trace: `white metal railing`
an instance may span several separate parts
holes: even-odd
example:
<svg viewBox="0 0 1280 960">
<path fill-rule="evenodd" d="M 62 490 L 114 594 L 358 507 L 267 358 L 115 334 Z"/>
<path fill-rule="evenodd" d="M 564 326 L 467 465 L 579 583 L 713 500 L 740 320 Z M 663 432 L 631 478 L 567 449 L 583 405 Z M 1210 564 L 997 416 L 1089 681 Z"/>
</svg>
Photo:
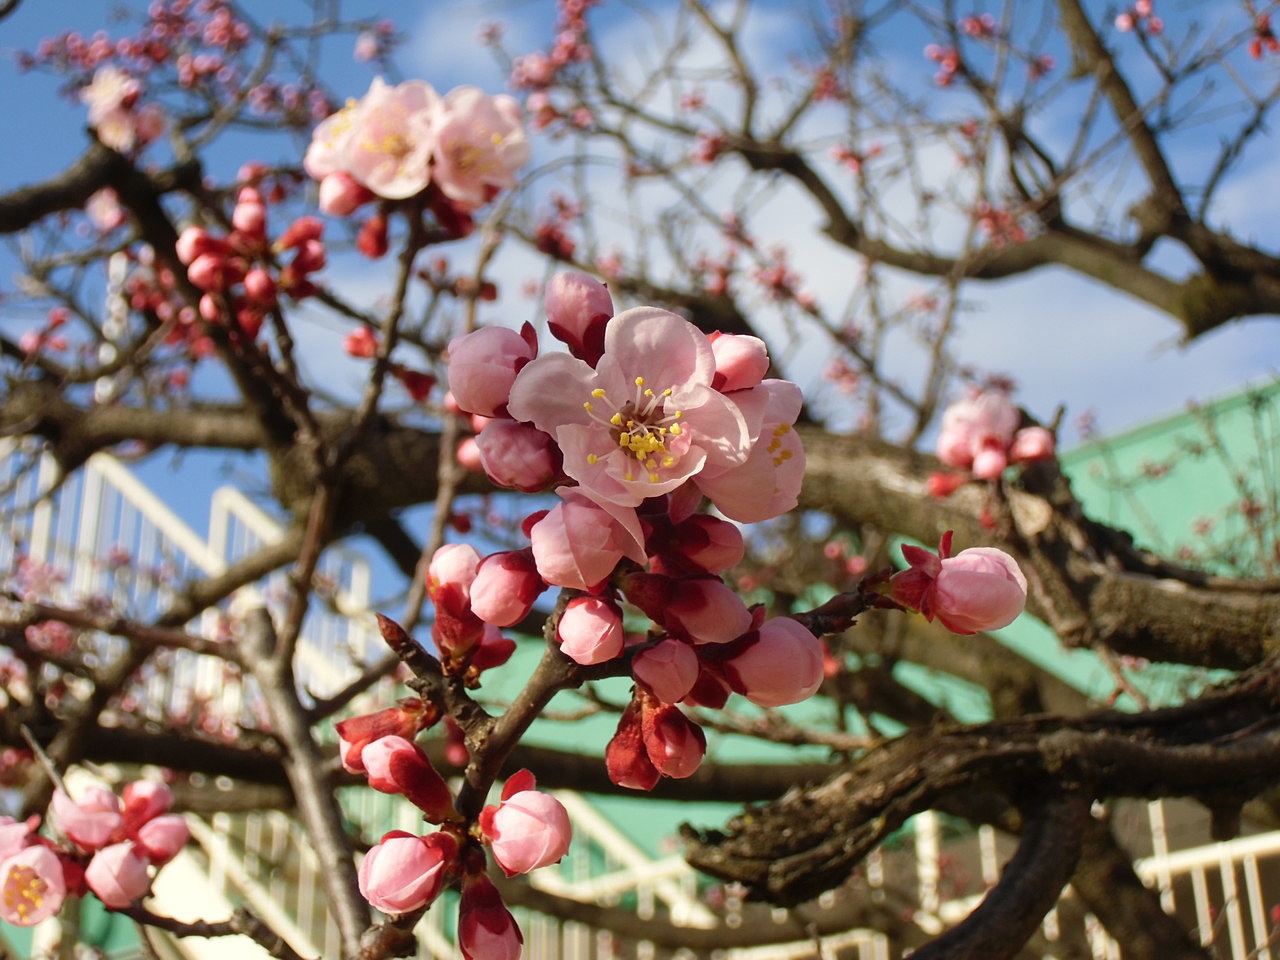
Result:
<svg viewBox="0 0 1280 960">
<path fill-rule="evenodd" d="M 55 489 L 56 469 L 48 458 L 33 459 L 30 470 L 19 472 L 20 449 L 8 441 L 0 443 L 0 578 L 12 573 L 19 560 L 41 565 L 43 595 L 58 602 L 106 601 L 125 614 L 144 619 L 163 610 L 186 580 L 218 573 L 284 534 L 277 523 L 238 491 L 225 487 L 211 497 L 209 538 L 196 534 L 119 462 L 101 453 Z M 1175 850 L 1162 802 L 1148 805 L 1142 832 L 1153 853 L 1135 862 L 1140 877 L 1160 893 L 1162 905 L 1232 960 L 1280 960 L 1270 940 L 1277 930 L 1267 910 L 1280 898 L 1280 878 L 1264 876 L 1269 863 L 1280 874 L 1280 832 Z M 203 863 L 185 857 L 173 877 L 201 877 L 201 904 L 248 902 L 305 955 L 333 956 L 338 934 L 325 909 L 317 864 L 296 823 L 278 812 L 215 816 L 211 825 L 192 823 Z M 639 849 L 576 793 L 559 793 L 575 824 L 574 849 L 561 867 L 542 871 L 532 881 L 551 893 L 590 902 L 632 904 L 642 918 L 662 907 L 675 922 L 705 928 L 723 921 L 702 901 L 700 879 L 676 857 L 657 858 Z M 984 827 L 965 840 L 979 889 L 957 891 L 946 873 L 957 843 L 945 841 L 940 818 L 929 813 L 916 817 L 898 849 L 869 856 L 862 872 L 875 898 L 893 882 L 901 890 L 903 870 L 917 901 L 913 919 L 926 933 L 939 932 L 963 917 L 1000 875 L 996 832 Z M 299 645 L 299 682 L 321 696 L 347 681 L 358 667 L 382 651 L 367 611 L 371 576 L 367 562 L 349 550 L 326 551 L 319 575 L 329 581 L 328 602 L 315 604 Z M 148 668 L 131 698 L 133 707 L 154 719 L 184 718 L 208 731 L 234 734 L 242 724 L 255 725 L 257 702 L 251 684 L 213 658 L 175 650 Z M 622 957 L 608 934 L 544 917 L 522 916 L 528 958 L 550 960 Z M 818 956 L 820 951 L 856 951 L 859 960 L 889 960 L 891 943 L 875 931 L 854 931 L 841 936 L 758 950 L 724 950 L 727 960 Z M 416 829 L 411 806 L 372 791 L 357 791 L 347 813 L 373 839 L 389 828 Z M 430 911 L 418 931 L 423 957 L 453 958 L 449 909 L 443 905 Z M 1084 932 L 1096 960 L 1119 960 L 1119 949 L 1090 917 Z M 271 603 L 285 594 L 279 573 L 256 585 L 255 597 Z M 197 626 L 208 637 L 229 631 L 226 613 L 210 611 Z M 1045 921 L 1044 934 L 1050 943 L 1065 935 L 1056 912 Z M 97 638 L 106 653 L 120 649 L 119 641 Z M 643 945 L 630 955 L 648 956 Z"/>
</svg>

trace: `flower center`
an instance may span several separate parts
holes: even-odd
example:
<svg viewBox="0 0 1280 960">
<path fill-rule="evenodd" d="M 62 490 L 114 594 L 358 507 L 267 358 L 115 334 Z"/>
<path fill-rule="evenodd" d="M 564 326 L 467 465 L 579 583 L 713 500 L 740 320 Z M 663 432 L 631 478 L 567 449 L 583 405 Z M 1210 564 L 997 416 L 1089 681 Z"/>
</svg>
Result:
<svg viewBox="0 0 1280 960">
<path fill-rule="evenodd" d="M 672 394 L 670 387 L 657 393 L 647 386 L 643 377 L 635 377 L 635 394 L 617 406 L 600 387 L 592 391 L 593 400 L 604 402 L 615 411 L 608 417 L 596 412 L 595 403 L 588 401 L 583 404 L 593 420 L 607 428 L 611 439 L 624 453 L 627 463 L 624 476 L 627 481 L 635 480 L 634 467 L 639 466 L 646 470 L 648 481 L 656 483 L 661 481 L 660 470 L 674 465 L 677 459 L 668 451 L 668 442 L 683 435 L 682 411 L 669 407 L 668 400 Z M 599 459 L 596 454 L 589 454 L 587 460 L 593 466 Z"/>
<path fill-rule="evenodd" d="M 7 912 L 14 914 L 21 920 L 25 920 L 42 906 L 44 892 L 48 889 L 48 885 L 32 867 L 25 865 L 16 865 L 11 867 L 4 884 L 3 899 Z"/>
</svg>

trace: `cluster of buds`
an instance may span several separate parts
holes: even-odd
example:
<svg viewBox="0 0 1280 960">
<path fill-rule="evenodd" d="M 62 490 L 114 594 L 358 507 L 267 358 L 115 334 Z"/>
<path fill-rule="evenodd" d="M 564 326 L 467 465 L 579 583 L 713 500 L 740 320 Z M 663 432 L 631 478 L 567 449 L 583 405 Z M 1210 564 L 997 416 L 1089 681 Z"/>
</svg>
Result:
<svg viewBox="0 0 1280 960">
<path fill-rule="evenodd" d="M 1153 7 L 1152 0 L 1136 0 L 1131 7 L 1117 15 L 1114 22 L 1117 30 L 1121 32 L 1138 31 L 1154 36 L 1162 33 L 1164 24 L 1161 18 L 1152 14 Z"/>
<path fill-rule="evenodd" d="M 488 96 L 476 87 L 458 87 L 442 97 L 425 81 L 411 80 L 392 86 L 375 77 L 368 92 L 325 119 L 316 128 L 304 159 L 305 171 L 318 181 L 320 210 L 333 216 L 348 216 L 376 199 L 381 207 L 363 226 L 356 244 L 369 257 L 381 256 L 387 249 L 386 209 L 390 203 L 421 197 L 442 225 L 462 237 L 471 231 L 471 213 L 516 183 L 517 171 L 528 162 L 530 152 L 516 100 L 506 95 Z"/>
<path fill-rule="evenodd" d="M 450 789 L 412 737 L 438 720 L 435 710 L 412 697 L 389 709 L 337 723 L 342 763 L 349 772 L 364 775 L 373 789 L 403 796 L 421 810 L 424 819 L 440 828 L 423 836 L 401 831 L 389 832 L 367 852 L 358 869 L 359 891 L 372 906 L 393 917 L 427 908 L 451 883 L 460 882 L 459 946 L 467 960 L 519 957 L 522 934 L 485 872 L 486 848 L 507 876 L 522 874 L 559 862 L 569 850 L 572 832 L 568 815 L 560 801 L 537 789 L 533 775 L 527 769 L 512 776 L 505 784 L 499 804 L 486 806 L 471 825 L 458 815 Z"/>
<path fill-rule="evenodd" d="M 530 91 L 526 104 L 535 129 L 545 129 L 559 119 L 566 118 L 573 126 L 583 127 L 591 122 L 590 112 L 581 106 L 564 110 L 557 106 L 550 91 L 570 65 L 590 61 L 593 51 L 587 39 L 586 11 L 599 0 L 557 0 L 558 16 L 554 43 L 549 51 L 536 51 L 513 59 L 510 81 L 513 88 Z"/>
<path fill-rule="evenodd" d="M 171 861 L 185 845 L 190 834 L 183 816 L 168 813 L 173 795 L 163 783 L 139 780 L 125 786 L 121 798 L 105 787 L 93 786 L 82 791 L 79 800 L 73 800 L 60 789 L 55 791 L 51 805 L 52 823 L 67 842 L 57 843 L 36 833 L 39 817 L 23 822 L 0 816 L 0 918 L 19 926 L 31 926 L 57 913 L 66 896 L 92 892 L 107 908 L 122 909 L 140 901 L 150 890 L 153 870 Z"/>
<path fill-rule="evenodd" d="M 1248 43 L 1248 53 L 1254 59 L 1260 59 L 1264 52 L 1271 53 L 1280 52 L 1280 41 L 1277 37 L 1271 25 L 1270 14 L 1258 14 L 1254 21 L 1253 34 Z"/>
<path fill-rule="evenodd" d="M 744 523 L 769 519 L 794 508 L 805 461 L 792 425 L 800 409 L 800 390 L 788 381 L 764 379 L 770 363 L 764 343 L 750 336 L 707 336 L 677 315 L 644 306 L 616 315 L 606 287 L 579 273 L 553 277 L 546 298 L 549 328 L 570 350 L 539 355 L 534 330 L 481 329 L 450 344 L 450 389 L 461 411 L 487 419 L 474 442 L 479 464 L 494 482 L 529 493 L 557 485 L 561 504 L 527 518 L 524 528 L 531 546 L 482 558 L 469 546 L 447 545 L 433 558 L 428 589 L 437 609 L 433 633 L 448 670 L 471 668 L 477 655 L 488 662 L 485 630 L 519 623 L 549 586 L 576 591 L 557 623 L 556 638 L 564 655 L 582 665 L 623 663 L 636 681 L 635 694 L 606 757 L 610 773 L 618 783 L 649 790 L 661 776 L 688 777 L 701 761 L 706 739 L 676 704 L 722 706 L 733 691 L 770 708 L 809 698 L 822 682 L 822 645 L 792 618 L 764 619 L 762 609 L 749 609 L 720 576 L 743 559 L 743 536 L 734 522 L 697 512 L 705 496 L 725 516 Z M 647 637 L 628 637 L 623 628 L 622 601 L 642 611 L 656 625 Z"/>
<path fill-rule="evenodd" d="M 949 406 L 944 412 L 936 449 L 937 456 L 944 464 L 969 471 L 976 479 L 991 480 L 999 477 L 1010 464 L 1020 464 L 1053 457 L 1056 443 L 1051 432 L 1040 426 L 1018 428 L 1021 416 L 1005 389 L 992 388 L 975 392 Z M 929 480 L 936 492 L 951 492 L 939 488 L 948 486 L 944 478 Z"/>
<path fill-rule="evenodd" d="M 935 83 L 939 86 L 946 87 L 951 85 L 961 66 L 961 59 L 959 51 L 954 47 L 929 44 L 924 48 L 924 55 L 930 60 L 938 64 L 939 69 L 934 78 Z"/>
<path fill-rule="evenodd" d="M 175 247 L 179 259 L 187 268 L 189 282 L 203 292 L 197 309 L 205 321 L 239 331 L 250 340 L 255 339 L 267 314 L 276 308 L 281 292 L 298 301 L 317 292 L 309 276 L 326 265 L 326 252 L 322 237 L 324 223 L 311 215 L 297 218 L 273 244 L 268 240 L 266 203 L 257 186 L 243 186 L 239 191 L 231 219 L 232 231 L 224 237 L 214 236 L 203 227 L 192 225 L 182 231 Z M 278 268 L 274 259 L 292 250 L 293 255 L 286 267 Z"/>
</svg>

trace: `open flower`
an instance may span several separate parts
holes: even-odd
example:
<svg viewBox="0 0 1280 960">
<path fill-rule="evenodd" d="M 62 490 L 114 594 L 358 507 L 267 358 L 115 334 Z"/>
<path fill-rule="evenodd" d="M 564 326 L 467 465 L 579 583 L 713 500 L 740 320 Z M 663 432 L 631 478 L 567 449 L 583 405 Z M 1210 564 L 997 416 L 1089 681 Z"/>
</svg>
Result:
<svg viewBox="0 0 1280 960">
<path fill-rule="evenodd" d="M 37 844 L 22 849 L 0 862 L 0 919 L 18 926 L 31 926 L 51 916 L 60 909 L 66 894 L 66 885 L 62 865 L 55 853 L 47 847 Z"/>
<path fill-rule="evenodd" d="M 426 187 L 431 175 L 430 162 L 435 147 L 434 120 L 441 107 L 440 97 L 430 85 L 422 81 L 410 80 L 392 87 L 376 77 L 350 118 L 351 128 L 343 139 L 343 121 L 335 121 L 333 128 L 325 130 L 325 137 L 341 137 L 341 161 L 337 169 L 343 170 L 378 196 L 389 199 L 402 199 L 415 195 Z M 308 167 L 327 171 L 322 150 L 319 157 Z"/>
<path fill-rule="evenodd" d="M 716 372 L 715 356 L 707 336 L 679 316 L 656 308 L 640 307 L 625 311 L 609 321 L 605 331 L 605 350 L 595 369 L 580 359 L 557 353 L 542 355 L 522 368 L 512 388 L 507 410 L 518 420 L 528 421 L 555 438 L 564 455 L 564 469 L 594 500 L 630 507 L 673 490 L 702 471 L 720 473 L 745 461 L 752 445 L 747 423 L 737 405 L 710 386 Z"/>
<path fill-rule="evenodd" d="M 523 129 L 518 102 L 508 95 L 487 96 L 479 88 L 464 86 L 450 91 L 444 99 L 434 133 L 438 145 L 435 158 L 434 178 L 442 193 L 463 209 L 472 210 L 481 206 L 502 190 L 514 188 L 518 170 L 528 162 L 531 150 Z"/>
</svg>

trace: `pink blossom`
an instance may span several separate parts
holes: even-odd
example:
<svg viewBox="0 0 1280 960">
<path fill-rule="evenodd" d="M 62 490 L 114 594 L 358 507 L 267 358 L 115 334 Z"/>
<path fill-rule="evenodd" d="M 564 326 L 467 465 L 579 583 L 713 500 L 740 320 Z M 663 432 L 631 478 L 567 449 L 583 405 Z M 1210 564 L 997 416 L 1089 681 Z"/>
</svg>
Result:
<svg viewBox="0 0 1280 960">
<path fill-rule="evenodd" d="M 753 387 L 759 384 L 768 370 L 769 360 L 766 346 L 762 340 L 753 336 L 724 334 L 717 332 L 709 336 L 715 356 L 716 370 L 713 385 L 716 389 L 727 392 Z"/>
<path fill-rule="evenodd" d="M 673 591 L 662 622 L 670 630 L 699 643 L 726 643 L 740 636 L 750 628 L 752 617 L 740 596 L 717 577 L 699 577 L 675 579 Z"/>
<path fill-rule="evenodd" d="M 357 181 L 348 173 L 340 169 L 324 176 L 321 180 L 318 191 L 318 206 L 321 211 L 332 216 L 347 216 L 366 203 L 374 199 L 373 192 Z"/>
<path fill-rule="evenodd" d="M 185 846 L 190 834 L 185 818 L 178 814 L 164 814 L 149 820 L 138 830 L 136 839 L 137 845 L 154 865 L 161 866 L 173 859 Z"/>
<path fill-rule="evenodd" d="M 666 638 L 655 645 L 637 653 L 632 662 L 632 670 L 636 679 L 645 684 L 659 700 L 669 703 L 677 703 L 688 695 L 698 677 L 699 667 L 697 656 L 689 644 L 673 638 Z"/>
<path fill-rule="evenodd" d="M 669 557 L 691 565 L 704 572 L 719 574 L 741 562 L 745 552 L 745 545 L 741 531 L 736 524 L 705 514 L 694 514 L 673 527 L 669 537 L 659 548 L 665 564 Z M 667 572 L 654 566 L 655 572 Z"/>
<path fill-rule="evenodd" d="M 1054 457 L 1055 449 L 1055 439 L 1052 433 L 1043 427 L 1033 426 L 1017 430 L 1009 449 L 1009 459 L 1015 462 L 1027 462 Z"/>
<path fill-rule="evenodd" d="M 358 869 L 358 883 L 361 894 L 376 909 L 393 916 L 411 912 L 427 905 L 439 895 L 457 854 L 457 841 L 450 833 L 438 832 L 422 838 L 402 831 L 391 831 L 367 852 Z"/>
<path fill-rule="evenodd" d="M 370 743 L 383 737 L 395 735 L 409 740 L 433 721 L 434 710 L 428 711 L 423 701 L 417 698 L 404 698 L 394 707 L 340 721 L 334 725 L 339 738 L 339 750 L 344 769 L 351 773 L 365 773 L 365 768 L 362 759 L 362 750 Z"/>
<path fill-rule="evenodd" d="M 572 354 L 594 367 L 604 350 L 604 334 L 607 323 L 614 314 L 613 302 L 606 286 L 588 275 L 574 272 L 554 275 L 546 286 L 545 307 L 548 319 L 548 328 L 552 335 L 569 345 Z"/>
<path fill-rule="evenodd" d="M 153 780 L 139 780 L 127 784 L 122 791 L 123 806 L 122 810 L 123 826 L 126 835 L 132 834 L 143 824 L 168 811 L 173 802 L 173 793 L 166 784 Z"/>
<path fill-rule="evenodd" d="M 516 960 L 520 957 L 523 938 L 521 931 L 503 902 L 500 893 L 484 873 L 475 873 L 464 876 L 459 909 L 458 932 L 458 945 L 465 960 Z"/>
<path fill-rule="evenodd" d="M 0 816 L 0 860 L 7 859 L 28 845 L 39 822 L 38 816 L 26 821 L 19 821 L 7 816 Z"/>
<path fill-rule="evenodd" d="M 36 844 L 24 848 L 0 861 L 0 919 L 18 926 L 32 926 L 50 917 L 60 909 L 66 894 L 66 883 L 61 862 L 52 850 L 42 845 Z"/>
<path fill-rule="evenodd" d="M 104 145 L 121 152 L 129 152 L 137 144 L 147 142 L 159 133 L 157 126 L 158 117 L 155 106 L 139 111 L 134 109 L 142 90 L 141 82 L 119 67 L 109 65 L 98 68 L 90 84 L 80 91 L 80 100 L 88 106 L 88 122 Z"/>
<path fill-rule="evenodd" d="M 804 475 L 805 459 L 802 443 L 793 427 L 804 403 L 800 388 L 790 381 L 769 379 L 750 389 L 737 391 L 731 397 L 748 423 L 752 424 L 750 452 L 745 461 L 733 468 L 708 469 L 693 479 L 697 486 L 728 518 L 744 523 L 758 522 L 778 516 L 796 507 Z"/>
<path fill-rule="evenodd" d="M 109 908 L 120 909 L 130 906 L 146 895 L 150 887 L 147 858 L 130 842 L 121 842 L 97 850 L 85 871 L 84 878 L 89 888 Z"/>
<path fill-rule="evenodd" d="M 485 624 L 471 611 L 469 592 L 480 558 L 475 548 L 465 544 L 446 544 L 436 551 L 428 568 L 428 593 L 434 605 L 436 614 L 432 629 L 433 636 L 442 652 L 451 657 L 461 656 L 480 638 Z"/>
<path fill-rule="evenodd" d="M 437 142 L 434 126 L 442 103 L 434 89 L 424 81 L 410 80 L 392 87 L 375 77 L 369 90 L 356 106 L 350 119 L 351 128 L 344 137 L 340 124 L 325 135 L 341 138 L 341 156 L 334 170 L 324 169 L 324 159 L 318 159 L 315 166 L 326 174 L 343 170 L 378 196 L 389 199 L 403 199 L 421 192 L 431 179 L 430 161 Z"/>
<path fill-rule="evenodd" d="M 463 86 L 452 90 L 444 99 L 433 132 L 438 144 L 435 157 L 434 178 L 442 193 L 464 210 L 473 210 L 483 205 L 498 192 L 516 186 L 516 172 L 529 161 L 530 147 L 524 132 L 517 102 L 507 95 L 487 96 L 479 88 Z"/>
<path fill-rule="evenodd" d="M 367 325 L 363 325 L 351 331 L 344 337 L 343 344 L 344 351 L 349 355 L 356 358 L 369 359 L 376 355 L 379 345 L 377 336 Z"/>
<path fill-rule="evenodd" d="M 551 437 L 531 425 L 507 420 L 491 420 L 474 440 L 479 463 L 487 475 L 495 484 L 528 493 L 545 490 L 561 475 L 561 455 Z"/>
<path fill-rule="evenodd" d="M 531 327 L 521 332 L 501 327 L 484 327 L 452 340 L 449 346 L 449 386 L 455 401 L 462 411 L 493 418 L 507 409 L 512 387 L 522 369 L 537 355 L 536 339 Z"/>
<path fill-rule="evenodd" d="M 564 471 L 596 500 L 633 508 L 648 498 L 670 492 L 703 470 L 721 473 L 744 462 L 750 446 L 747 424 L 737 405 L 710 387 L 715 371 L 714 353 L 706 336 L 682 318 L 657 308 L 641 307 L 618 314 L 605 328 L 605 351 L 595 369 L 582 360 L 559 353 L 545 354 L 523 367 L 512 386 L 508 410 L 515 419 L 528 421 L 555 438 L 564 455 Z"/>
<path fill-rule="evenodd" d="M 54 823 L 71 840 L 83 849 L 90 851 L 96 850 L 108 843 L 123 821 L 118 800 L 114 793 L 105 787 L 91 786 L 83 790 L 80 801 L 73 801 L 59 789 L 53 793 L 51 811 Z"/>
<path fill-rule="evenodd" d="M 450 791 L 421 748 L 403 737 L 392 735 L 371 742 L 363 748 L 362 759 L 370 787 L 382 792 L 402 795 L 424 812 L 428 821 L 438 823 L 455 815 Z"/>
<path fill-rule="evenodd" d="M 530 536 L 537 569 L 543 580 L 552 585 L 591 591 L 610 576 L 624 555 L 642 565 L 646 560 L 643 534 L 634 510 L 606 509 L 575 489 L 560 488 L 557 492 L 563 501 L 531 527 Z"/>
<path fill-rule="evenodd" d="M 723 664 L 724 672 L 734 689 L 759 706 L 774 707 L 805 701 L 817 691 L 823 681 L 823 657 L 821 642 L 800 623 L 787 617 L 777 617 L 764 622 L 754 636 L 744 638 L 743 649 Z"/>
<path fill-rule="evenodd" d="M 990 479 L 999 475 L 1007 465 L 1007 450 L 1018 424 L 1020 414 L 1004 390 L 987 390 L 953 403 L 944 411 L 936 452 L 940 460 L 947 465 L 969 469 L 979 478 Z"/>
<path fill-rule="evenodd" d="M 480 821 L 483 832 L 488 839 L 495 859 L 508 877 L 525 873 L 560 861 L 569 850 L 572 833 L 569 817 L 562 804 L 551 795 L 535 789 L 525 789 L 512 792 L 504 791 L 502 803 L 497 807 L 488 807 L 482 812 Z"/>
<path fill-rule="evenodd" d="M 998 549 L 981 547 L 967 549 L 952 557 L 950 553 L 952 535 L 948 531 L 942 538 L 938 554 L 910 545 L 903 545 L 903 555 L 911 567 L 893 577 L 893 598 L 904 606 L 917 610 L 931 621 L 936 617 L 952 632 L 965 635 L 1007 626 L 1022 612 L 1026 602 L 1027 584 L 1025 577 L 1012 557 Z"/>
<path fill-rule="evenodd" d="M 697 771 L 706 750 L 706 738 L 701 728 L 690 720 L 675 705 L 664 703 L 647 705 L 643 708 L 642 729 L 646 750 L 650 761 L 661 775 L 678 779 L 687 778 Z"/>
<path fill-rule="evenodd" d="M 621 614 L 613 602 L 599 597 L 575 597 L 568 604 L 557 625 L 557 638 L 564 654 L 580 664 L 586 665 L 604 662 L 619 656 L 625 643 Z"/>
<path fill-rule="evenodd" d="M 538 575 L 531 548 L 517 551 L 504 551 L 487 556 L 480 562 L 470 589 L 472 610 L 481 620 L 499 627 L 513 626 L 527 616 L 534 602 L 547 587 Z"/>
</svg>

